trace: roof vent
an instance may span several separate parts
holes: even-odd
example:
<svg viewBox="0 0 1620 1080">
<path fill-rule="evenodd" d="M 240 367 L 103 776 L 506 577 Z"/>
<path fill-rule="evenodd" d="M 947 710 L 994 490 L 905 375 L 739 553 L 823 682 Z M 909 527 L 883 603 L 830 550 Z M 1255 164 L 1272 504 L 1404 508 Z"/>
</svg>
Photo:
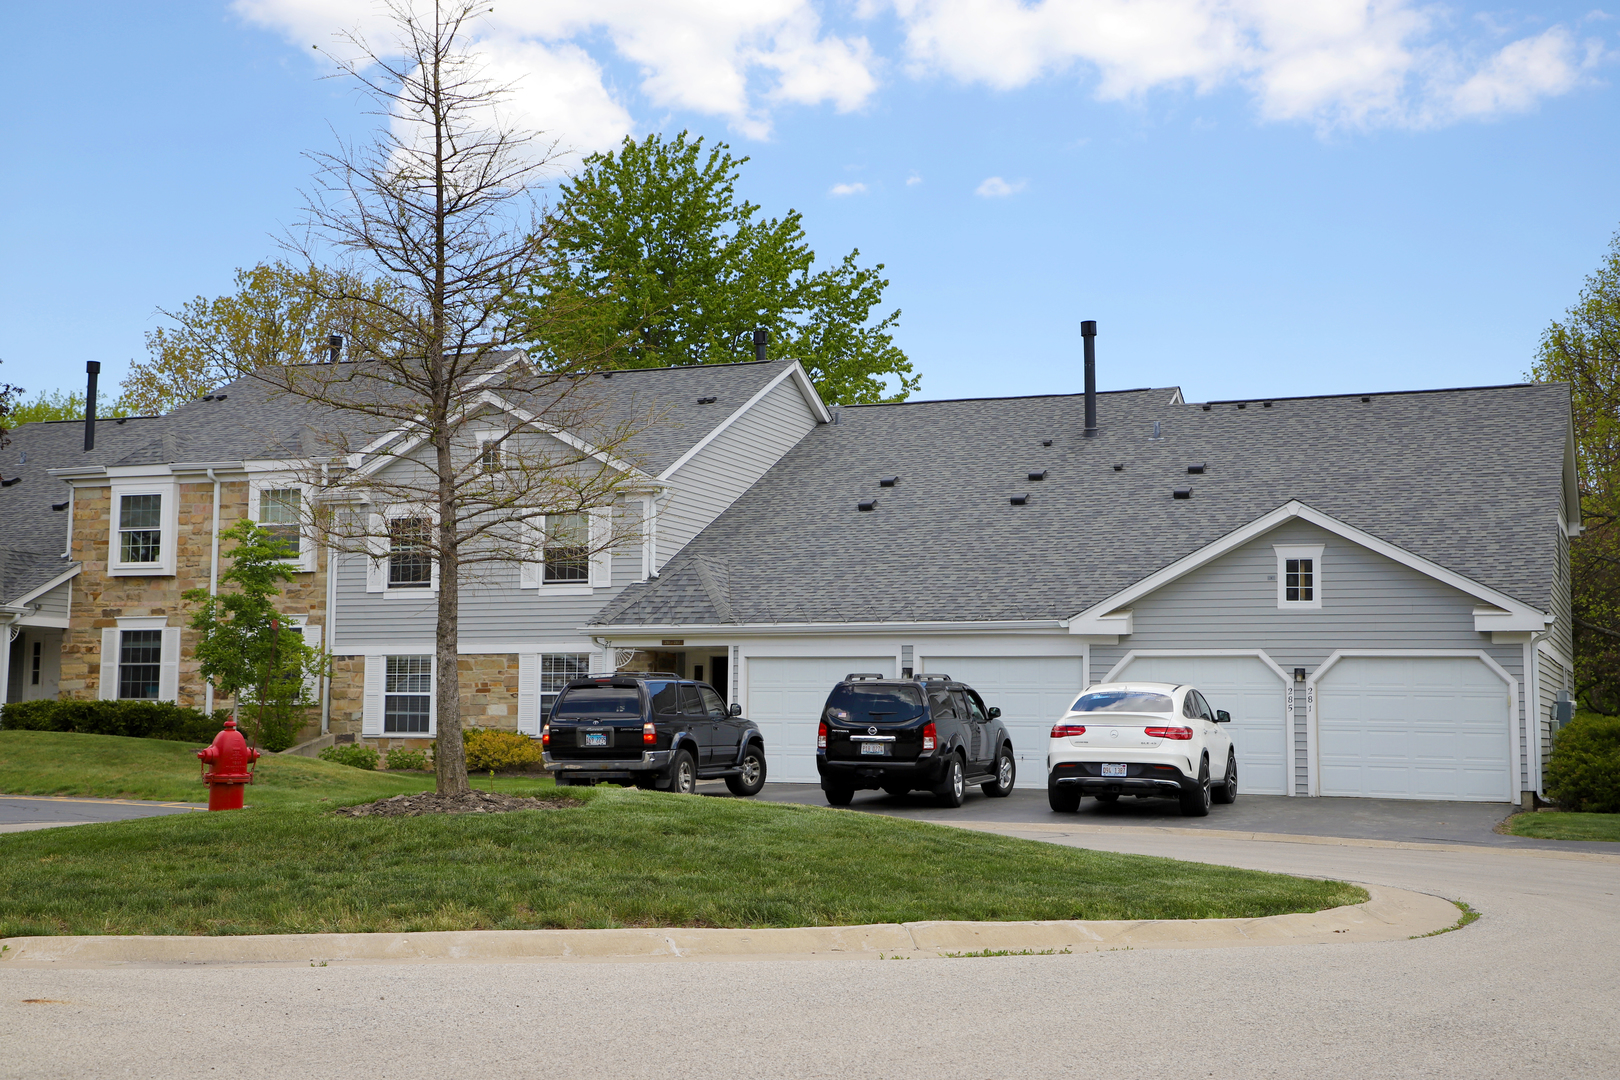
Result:
<svg viewBox="0 0 1620 1080">
<path fill-rule="evenodd" d="M 610 370 L 606 370 L 601 373 L 603 379 L 611 379 L 614 373 Z"/>
<path fill-rule="evenodd" d="M 718 399 L 714 396 L 707 396 L 705 397 L 701 397 L 697 399 L 697 404 L 701 405 L 713 403 Z"/>
<path fill-rule="evenodd" d="M 1188 465 L 1186 470 L 1188 474 L 1204 474 L 1206 467 L 1206 463 L 1197 463 Z"/>
<path fill-rule="evenodd" d="M 1241 410 L 1246 409 L 1248 403 L 1240 402 L 1236 404 L 1236 408 Z"/>
<path fill-rule="evenodd" d="M 1370 396 L 1364 396 L 1360 398 L 1362 403 L 1370 403 Z"/>
<path fill-rule="evenodd" d="M 1027 473 L 1029 481 L 1043 481 L 1047 475 L 1047 470 L 1041 469 L 1039 470 L 1031 470 Z"/>
<path fill-rule="evenodd" d="M 1178 488 L 1173 490 L 1173 499 L 1190 499 L 1192 494 L 1192 489 L 1190 488 Z"/>
<path fill-rule="evenodd" d="M 1153 432 L 1151 438 L 1156 440 L 1161 438 L 1161 421 L 1153 421 Z"/>
<path fill-rule="evenodd" d="M 122 425 L 126 422 L 127 418 L 118 418 L 114 420 L 116 425 Z"/>
<path fill-rule="evenodd" d="M 858 510 L 864 512 L 874 511 L 877 499 L 866 499 L 858 502 Z"/>
<path fill-rule="evenodd" d="M 61 512 L 66 510 L 70 504 L 69 501 L 62 501 L 64 502 L 51 504 L 51 509 L 57 512 Z"/>
<path fill-rule="evenodd" d="M 1117 472 L 1123 471 L 1124 467 L 1124 463 L 1115 463 L 1113 466 L 1113 470 Z"/>
<path fill-rule="evenodd" d="M 880 479 L 880 487 L 894 488 L 896 485 L 899 476 L 889 476 Z"/>
<path fill-rule="evenodd" d="M 216 395 L 216 400 L 221 401 L 225 401 L 228 395 L 222 394 Z"/>
<path fill-rule="evenodd" d="M 0 488 L 9 488 L 20 482 L 24 478 L 20 477 L 14 477 L 9 479 L 0 480 Z"/>
<path fill-rule="evenodd" d="M 1268 409 L 1273 407 L 1273 401 L 1264 401 L 1262 404 L 1263 408 L 1268 408 Z"/>
<path fill-rule="evenodd" d="M 343 336 L 338 334 L 332 334 L 328 336 L 327 343 L 329 351 L 329 362 L 334 364 L 339 363 L 344 342 Z"/>
<path fill-rule="evenodd" d="M 1041 441 L 1043 447 L 1050 447 L 1054 444 L 1052 439 L 1045 439 Z"/>
<path fill-rule="evenodd" d="M 1212 410 L 1212 405 L 1206 403 L 1202 405 L 1202 411 L 1208 412 Z"/>
<path fill-rule="evenodd" d="M 1019 494 L 1010 497 L 1010 501 L 1011 505 L 1019 506 L 1026 505 L 1028 500 L 1028 495 Z"/>
</svg>

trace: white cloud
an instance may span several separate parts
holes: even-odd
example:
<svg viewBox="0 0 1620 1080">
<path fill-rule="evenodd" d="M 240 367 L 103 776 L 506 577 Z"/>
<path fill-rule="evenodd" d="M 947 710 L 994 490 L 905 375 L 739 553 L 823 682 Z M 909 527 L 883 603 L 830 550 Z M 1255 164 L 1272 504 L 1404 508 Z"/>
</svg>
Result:
<svg viewBox="0 0 1620 1080">
<path fill-rule="evenodd" d="M 859 181 L 851 183 L 838 183 L 830 188 L 828 194 L 833 197 L 843 197 L 864 194 L 868 191 L 867 186 Z"/>
<path fill-rule="evenodd" d="M 920 173 L 913 171 L 908 177 L 905 182 L 907 186 L 914 186 L 923 183 L 923 179 Z"/>
<path fill-rule="evenodd" d="M 976 195 L 986 198 L 996 198 L 1007 197 L 1022 191 L 1026 186 L 1026 181 L 1021 180 L 1010 183 L 999 176 L 990 176 L 980 183 L 975 190 Z"/>
</svg>

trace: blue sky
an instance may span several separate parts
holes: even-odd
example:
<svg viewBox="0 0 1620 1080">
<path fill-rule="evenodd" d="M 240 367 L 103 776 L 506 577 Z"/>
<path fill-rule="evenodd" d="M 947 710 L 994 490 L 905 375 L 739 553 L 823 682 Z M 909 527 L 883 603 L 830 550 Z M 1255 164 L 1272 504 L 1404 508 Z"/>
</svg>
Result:
<svg viewBox="0 0 1620 1080">
<path fill-rule="evenodd" d="M 1065 392 L 1079 388 L 1079 321 L 1097 318 L 1102 387 L 1180 384 L 1190 400 L 1517 382 L 1544 327 L 1570 304 L 1620 224 L 1620 113 L 1614 88 L 1620 20 L 1581 4 L 1278 3 L 1273 0 L 860 0 L 859 4 L 797 0 L 498 0 L 481 42 L 498 73 L 523 77 L 517 105 L 533 123 L 582 151 L 609 145 L 623 133 L 690 128 L 751 156 L 741 191 L 773 214 L 797 207 L 824 261 L 860 247 L 863 261 L 886 264 L 891 305 L 903 309 L 898 339 L 922 374 L 924 398 Z M 103 385 L 115 385 L 163 308 L 230 290 L 232 269 L 274 256 L 312 169 L 301 152 L 366 134 L 374 120 L 309 47 L 372 16 L 368 0 L 242 0 L 216 3 L 12 5 L 4 19 L 14 58 L 5 69 L 7 169 L 0 170 L 0 378 L 34 390 L 81 386 L 85 359 L 103 362 Z"/>
</svg>

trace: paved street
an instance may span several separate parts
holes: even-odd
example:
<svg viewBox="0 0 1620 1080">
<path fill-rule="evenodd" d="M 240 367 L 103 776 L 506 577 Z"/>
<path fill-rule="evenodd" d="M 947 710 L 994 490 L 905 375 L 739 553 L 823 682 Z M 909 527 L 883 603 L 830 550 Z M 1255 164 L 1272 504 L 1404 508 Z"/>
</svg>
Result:
<svg viewBox="0 0 1620 1080">
<path fill-rule="evenodd" d="M 0 795 L 0 833 L 100 822 L 116 821 L 205 810 L 207 803 L 166 803 L 129 800 Z"/>
</svg>

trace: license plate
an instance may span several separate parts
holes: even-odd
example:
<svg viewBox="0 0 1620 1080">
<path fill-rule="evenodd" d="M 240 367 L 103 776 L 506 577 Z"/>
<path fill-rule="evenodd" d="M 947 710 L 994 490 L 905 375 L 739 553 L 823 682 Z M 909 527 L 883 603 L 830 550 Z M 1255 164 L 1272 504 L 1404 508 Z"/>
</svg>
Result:
<svg viewBox="0 0 1620 1080">
<path fill-rule="evenodd" d="M 886 754 L 887 748 L 885 744 L 879 743 L 861 743 L 861 755 L 882 756 Z"/>
<path fill-rule="evenodd" d="M 607 732 L 586 732 L 584 745 L 587 747 L 607 747 L 609 744 Z"/>
<path fill-rule="evenodd" d="M 1103 764 L 1101 767 L 1101 775 L 1104 777 L 1118 777 L 1122 778 L 1127 776 L 1127 766 L 1124 764 Z"/>
</svg>

